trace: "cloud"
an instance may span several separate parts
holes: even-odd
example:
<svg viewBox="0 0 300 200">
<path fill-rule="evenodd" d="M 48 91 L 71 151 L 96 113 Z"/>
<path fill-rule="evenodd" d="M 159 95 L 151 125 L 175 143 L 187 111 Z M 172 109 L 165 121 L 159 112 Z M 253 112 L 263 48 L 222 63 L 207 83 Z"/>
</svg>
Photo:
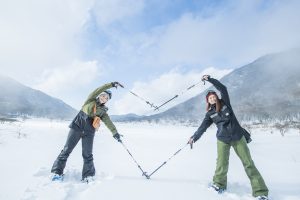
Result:
<svg viewBox="0 0 300 200">
<path fill-rule="evenodd" d="M 45 70 L 43 76 L 39 79 L 41 79 L 41 83 L 36 86 L 36 88 L 46 92 L 50 93 L 64 92 L 68 90 L 72 90 L 72 88 L 79 86 L 83 84 L 88 84 L 101 75 L 97 65 L 97 61 L 92 61 L 84 62 L 76 61 L 71 65 L 67 67 L 54 69 L 49 69 Z"/>
<path fill-rule="evenodd" d="M 244 65 L 265 54 L 281 51 L 300 46 L 300 14 L 299 10 L 300 6 L 300 1 L 290 0 L 288 1 L 270 1 L 266 2 L 258 1 L 228 1 L 222 6 L 205 10 L 200 12 L 194 11 L 183 13 L 180 18 L 175 18 L 169 23 L 151 27 L 143 31 L 131 32 L 120 32 L 112 27 L 109 31 L 112 43 L 107 45 L 102 52 L 107 55 L 118 57 L 119 63 L 128 63 L 128 66 L 137 66 L 142 64 L 146 69 L 146 67 L 171 69 L 173 65 L 214 66 L 221 68 L 235 68 Z"/>
<path fill-rule="evenodd" d="M 113 0 L 107 1 L 101 0 L 99 1 L 95 1 L 95 3 L 93 7 L 93 14 L 95 15 L 98 25 L 99 26 L 103 28 L 103 27 L 107 26 L 112 23 L 117 21 L 121 21 L 125 18 L 133 16 L 138 14 L 143 10 L 144 6 L 144 1 L 142 0 Z"/>
<path fill-rule="evenodd" d="M 197 14 L 191 13 L 184 14 L 179 20 L 175 21 L 167 26 L 159 41 L 157 52 L 158 61 L 163 65 L 168 65 L 176 63 L 183 63 L 208 65 L 212 65 L 220 67 L 236 67 L 247 63 L 265 54 L 289 49 L 300 45 L 300 13 L 298 12 L 300 5 L 300 1 L 285 1 L 280 3 L 269 5 L 269 7 L 264 9 L 260 8 L 258 1 L 244 1 L 238 2 L 234 1 L 234 5 L 230 4 L 219 10 L 215 10 L 215 13 L 210 17 L 203 17 Z"/>
<path fill-rule="evenodd" d="M 201 72 L 194 71 L 190 71 L 186 73 L 182 73 L 176 69 L 164 74 L 157 78 L 149 81 L 141 82 L 135 82 L 131 91 L 132 91 L 141 97 L 157 106 L 161 105 L 162 103 L 178 94 L 179 97 L 165 106 L 159 111 L 162 111 L 173 106 L 190 98 L 196 95 L 205 90 L 209 86 L 208 84 L 204 85 L 201 83 L 196 86 L 196 87 L 186 91 L 188 87 L 199 82 L 204 74 L 210 74 L 216 78 L 220 78 L 232 71 L 233 70 L 219 70 L 212 67 L 206 69 Z M 155 113 L 151 107 L 144 102 L 139 99 L 128 92 L 126 94 L 114 103 L 112 109 L 112 113 L 117 114 L 125 114 L 130 113 L 143 114 L 147 115 Z"/>
<path fill-rule="evenodd" d="M 45 70 L 43 74 L 40 78 L 38 84 L 33 87 L 53 96 L 63 99 L 71 105 L 76 108 L 80 108 L 82 104 L 86 97 L 86 95 L 82 95 L 83 91 L 89 92 L 91 89 L 88 87 L 94 82 L 98 82 L 97 79 L 102 76 L 103 67 L 98 65 L 97 61 L 91 61 L 85 62 L 79 61 L 75 61 L 69 66 L 65 66 L 61 68 L 49 69 Z"/>
<path fill-rule="evenodd" d="M 46 0 L 42 2 L 37 0 L 27 1 L 8 0 L 1 3 L 0 10 L 0 23 L 1 27 L 0 36 L 0 61 L 1 69 L 8 75 L 26 82 L 31 83 L 33 75 L 38 76 L 44 69 L 67 65 L 71 63 L 79 57 L 80 51 L 77 37 L 80 32 L 82 27 L 89 18 L 88 12 L 92 2 L 89 0 L 70 1 Z M 27 73 L 20 73 L 23 69 Z"/>
</svg>

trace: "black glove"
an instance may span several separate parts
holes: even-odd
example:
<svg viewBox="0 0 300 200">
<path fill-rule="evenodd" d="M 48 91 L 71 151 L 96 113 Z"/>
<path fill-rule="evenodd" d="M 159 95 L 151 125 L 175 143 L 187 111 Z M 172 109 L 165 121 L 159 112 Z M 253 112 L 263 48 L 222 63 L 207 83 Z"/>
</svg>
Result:
<svg viewBox="0 0 300 200">
<path fill-rule="evenodd" d="M 113 82 L 111 83 L 113 87 L 117 88 L 119 86 L 123 88 L 124 88 L 124 86 L 118 82 Z"/>
<path fill-rule="evenodd" d="M 205 86 L 205 81 L 208 81 L 210 79 L 210 75 L 203 75 L 202 79 L 201 79 L 203 82 Z"/>
<path fill-rule="evenodd" d="M 200 80 L 204 81 L 208 81 L 206 80 L 210 79 L 210 75 L 203 75 L 202 79 Z"/>
<path fill-rule="evenodd" d="M 114 134 L 113 136 L 117 141 L 122 143 L 121 137 L 123 136 L 118 133 Z"/>
</svg>

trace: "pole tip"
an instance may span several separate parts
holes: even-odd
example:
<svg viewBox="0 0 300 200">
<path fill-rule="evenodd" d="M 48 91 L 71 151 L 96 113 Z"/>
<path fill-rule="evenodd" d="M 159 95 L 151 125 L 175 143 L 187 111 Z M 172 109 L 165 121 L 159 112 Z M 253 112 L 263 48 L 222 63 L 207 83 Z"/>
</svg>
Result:
<svg viewBox="0 0 300 200">
<path fill-rule="evenodd" d="M 150 179 L 150 176 L 146 173 L 148 172 L 144 172 L 143 175 L 144 176 L 148 179 Z"/>
</svg>

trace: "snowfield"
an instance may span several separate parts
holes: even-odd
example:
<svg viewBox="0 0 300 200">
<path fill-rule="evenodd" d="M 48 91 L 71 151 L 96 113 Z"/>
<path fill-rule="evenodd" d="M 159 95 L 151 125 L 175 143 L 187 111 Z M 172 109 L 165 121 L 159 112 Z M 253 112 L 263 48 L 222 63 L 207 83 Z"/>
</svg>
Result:
<svg viewBox="0 0 300 200">
<path fill-rule="evenodd" d="M 201 199 L 210 200 L 252 200 L 250 183 L 238 158 L 232 148 L 231 153 L 228 177 L 228 190 L 220 196 L 207 188 L 214 174 L 216 158 L 216 128 L 210 128 L 194 146 L 192 150 L 187 146 L 148 180 L 142 176 L 140 171 L 123 146 L 114 140 L 107 128 L 103 125 L 100 131 L 96 133 L 94 145 L 94 160 L 97 174 L 94 182 L 86 184 L 80 182 L 82 165 L 81 142 L 77 145 L 69 158 L 65 171 L 65 182 L 50 182 L 50 169 L 55 159 L 63 147 L 68 133 L 68 122 L 53 121 L 42 119 L 31 119 L 24 122 L 6 123 L 0 124 L 0 155 L 1 163 L 0 168 L 2 180 L 0 184 L 0 199 L 7 200 L 19 199 L 24 200 L 79 200 L 84 199 L 123 200 L 197 200 Z M 252 134 L 253 141 L 249 145 L 253 160 L 264 178 L 270 192 L 270 198 L 276 200 L 300 200 L 300 135 L 299 130 L 289 130 L 284 137 L 276 130 L 266 129 L 253 129 Z M 167 125 L 141 124 L 122 124 L 116 123 L 119 132 L 124 135 L 123 139 L 124 143 L 144 170 L 150 173 L 178 150 L 184 146 L 197 127 L 190 127 Z"/>
</svg>

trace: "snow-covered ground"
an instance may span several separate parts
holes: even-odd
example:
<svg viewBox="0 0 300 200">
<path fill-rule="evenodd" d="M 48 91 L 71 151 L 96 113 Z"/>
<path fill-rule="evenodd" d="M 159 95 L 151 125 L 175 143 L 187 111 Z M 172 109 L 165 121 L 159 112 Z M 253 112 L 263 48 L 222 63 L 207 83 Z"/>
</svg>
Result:
<svg viewBox="0 0 300 200">
<path fill-rule="evenodd" d="M 122 199 L 129 200 L 181 200 L 185 199 L 194 200 L 198 199 L 213 200 L 251 200 L 251 187 L 241 163 L 233 150 L 230 159 L 230 164 L 228 178 L 228 191 L 220 196 L 207 189 L 215 170 L 216 154 L 216 147 L 215 128 L 209 129 L 199 141 L 194 145 L 194 149 L 185 148 L 158 171 L 148 180 L 141 176 L 141 172 L 121 144 L 115 141 L 108 130 L 103 126 L 95 136 L 94 151 L 94 160 L 97 173 L 95 183 L 85 184 L 80 182 L 82 165 L 81 144 L 79 143 L 71 155 L 66 166 L 64 183 L 50 182 L 50 169 L 56 157 L 64 145 L 68 132 L 68 122 L 49 121 L 42 119 L 35 119 L 20 123 L 8 123 L 0 124 L 0 157 L 1 161 L 0 168 L 1 175 L 0 190 L 0 199 L 11 200 L 17 199 L 28 200 L 63 200 L 95 199 L 114 200 Z M 284 137 L 276 131 L 258 129 L 253 131 L 253 142 L 249 145 L 254 161 L 264 178 L 270 190 L 270 198 L 276 200 L 300 200 L 300 133 L 295 130 L 290 130 Z M 120 133 L 124 135 L 123 141 L 144 170 L 150 173 L 179 149 L 185 145 L 188 139 L 196 131 L 195 127 L 141 124 L 117 124 L 116 125 Z"/>
</svg>

